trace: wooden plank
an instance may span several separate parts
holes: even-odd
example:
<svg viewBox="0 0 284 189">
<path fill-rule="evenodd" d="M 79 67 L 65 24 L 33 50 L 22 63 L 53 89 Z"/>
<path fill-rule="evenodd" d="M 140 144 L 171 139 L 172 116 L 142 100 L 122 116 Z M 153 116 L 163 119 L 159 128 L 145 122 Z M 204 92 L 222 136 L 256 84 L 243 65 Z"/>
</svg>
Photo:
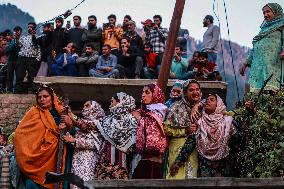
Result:
<svg viewBox="0 0 284 189">
<path fill-rule="evenodd" d="M 170 26 L 168 38 L 166 42 L 166 45 L 162 60 L 161 68 L 159 73 L 158 82 L 158 86 L 165 92 L 166 88 L 168 82 L 171 65 L 172 60 L 176 44 L 179 29 L 180 29 L 181 20 L 185 3 L 185 0 L 176 0 L 175 6 Z"/>
<path fill-rule="evenodd" d="M 257 179 L 249 178 L 201 178 L 181 180 L 122 180 L 114 180 L 94 181 L 90 181 L 87 183 L 95 188 L 110 189 L 114 188 L 127 189 L 146 189 L 151 188 L 160 189 L 164 188 L 171 189 L 183 189 L 187 188 L 192 189 L 211 189 L 215 188 L 230 189 L 240 188 L 241 189 L 267 189 L 284 188 L 284 178 L 280 178 L 261 178 Z"/>
</svg>

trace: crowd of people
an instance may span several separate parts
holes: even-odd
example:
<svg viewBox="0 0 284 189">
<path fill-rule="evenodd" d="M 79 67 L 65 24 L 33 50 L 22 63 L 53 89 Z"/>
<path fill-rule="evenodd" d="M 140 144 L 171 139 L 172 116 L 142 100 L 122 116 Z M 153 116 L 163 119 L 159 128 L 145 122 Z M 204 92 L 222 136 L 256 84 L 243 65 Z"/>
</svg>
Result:
<svg viewBox="0 0 284 189">
<path fill-rule="evenodd" d="M 8 92 L 20 93 L 35 92 L 33 85 L 33 79 L 37 76 L 62 76 L 85 77 L 112 78 L 122 78 L 137 79 L 141 78 L 154 79 L 158 77 L 160 67 L 169 31 L 161 26 L 162 21 L 162 17 L 158 15 L 153 16 L 153 22 L 150 18 L 142 22 L 144 31 L 140 34 L 137 31 L 136 22 L 131 19 L 131 16 L 125 15 L 122 26 L 117 25 L 116 15 L 112 14 L 108 16 L 108 23 L 104 23 L 101 29 L 97 24 L 97 19 L 95 15 L 90 15 L 88 18 L 87 28 L 82 27 L 80 15 L 73 16 L 73 28 L 69 20 L 64 27 L 64 19 L 60 17 L 55 18 L 55 28 L 53 23 L 45 23 L 42 28 L 42 35 L 37 36 L 38 26 L 33 22 L 28 23 L 28 34 L 24 35 L 21 27 L 17 26 L 12 31 L 6 30 L 0 34 L 1 86 Z M 177 41 L 171 69 L 170 78 L 183 80 L 195 78 L 196 77 L 205 79 L 215 80 L 215 75 L 219 75 L 218 70 L 216 65 L 217 49 L 219 38 L 219 28 L 213 24 L 213 17 L 208 15 L 204 18 L 203 25 L 208 28 L 204 35 L 204 48 L 202 49 L 202 60 L 199 61 L 199 55 L 194 61 L 194 65 L 188 60 L 187 51 L 187 44 L 189 37 L 188 30 L 180 29 Z M 208 61 L 210 67 L 206 66 Z"/>
<path fill-rule="evenodd" d="M 44 184 L 46 171 L 56 172 L 58 160 L 59 142 L 64 140 L 61 173 L 73 172 L 85 181 L 96 179 L 182 179 L 200 177 L 237 177 L 236 154 L 241 149 L 240 134 L 240 127 L 237 122 L 226 109 L 225 102 L 216 94 L 210 94 L 202 99 L 201 87 L 198 81 L 190 78 L 221 80 L 216 64 L 216 39 L 209 43 L 208 37 L 218 30 L 213 24 L 213 17 L 206 16 L 203 24 L 209 28 L 204 35 L 204 40 L 209 46 L 201 51 L 196 51 L 189 62 L 184 59 L 183 46 L 179 44 L 176 47 L 170 74 L 171 78 L 178 79 L 172 88 L 170 98 L 166 101 L 164 92 L 155 83 L 144 86 L 141 99 L 135 99 L 128 94 L 121 92 L 113 94 L 108 112 L 102 109 L 100 104 L 93 99 L 84 103 L 80 116 L 75 115 L 70 107 L 62 105 L 52 88 L 45 86 L 40 87 L 36 92 L 36 100 L 37 104 L 28 111 L 20 122 L 15 132 L 7 138 L 1 133 L 0 138 L 2 163 L 1 184 L 11 185 L 17 189 L 20 185 L 30 188 L 54 188 L 54 184 Z M 150 19 L 143 22 L 145 31 L 145 38 L 138 35 L 135 31 L 135 23 L 130 16 L 125 16 L 123 28 L 115 26 L 116 20 L 115 15 L 109 15 L 109 23 L 104 24 L 102 31 L 96 27 L 96 17 L 90 16 L 87 30 L 80 28 L 80 17 L 74 15 L 74 25 L 79 26 L 68 30 L 62 28 L 63 21 L 60 17 L 56 20 L 57 26 L 51 33 L 47 33 L 41 38 L 35 38 L 33 32 L 35 27 L 34 23 L 29 24 L 30 35 L 21 38 L 21 28 L 15 28 L 15 39 L 11 33 L 6 51 L 11 53 L 8 57 L 8 68 L 12 69 L 16 68 L 16 82 L 15 91 L 19 87 L 23 87 L 22 82 L 26 70 L 35 74 L 61 74 L 70 76 L 76 73 L 82 76 L 90 75 L 95 77 L 126 78 L 140 78 L 142 74 L 147 78 L 155 78 L 159 69 L 160 61 L 166 41 L 167 31 L 159 25 L 163 19 L 158 15 L 154 16 L 154 25 Z M 274 73 L 278 76 L 281 72 L 275 63 L 284 58 L 284 52 L 280 47 L 283 37 L 284 15 L 281 6 L 275 3 L 269 3 L 262 8 L 265 20 L 262 25 L 260 34 L 254 38 L 254 45 L 247 62 L 240 70 L 242 74 L 248 66 L 252 66 L 250 81 L 253 88 L 261 88 L 268 73 Z M 40 60 L 41 64 L 38 73 L 30 67 Z M 280 81 L 276 79 L 269 82 L 268 87 L 277 87 Z M 249 101 L 245 104 L 248 110 L 254 111 L 253 102 Z M 77 35 L 81 36 L 82 31 L 82 44 L 75 40 Z M 61 187 L 69 189 L 70 185 L 66 181 Z M 141 108 L 136 108 L 135 101 L 141 101 Z M 63 138 L 59 138 L 61 129 L 65 131 Z M 275 61 L 271 60 L 271 53 L 276 57 Z M 278 48 L 267 48 L 274 44 Z M 44 45 L 36 48 L 35 43 Z M 14 77 L 10 69 L 9 77 Z M 65 38 L 70 40 L 64 44 Z M 50 44 L 43 48 L 49 40 Z M 50 29 L 49 24 L 44 27 Z M 32 80 L 32 75 L 27 78 Z M 48 63 L 51 58 L 52 64 Z M 100 56 L 101 45 L 102 51 Z"/>
<path fill-rule="evenodd" d="M 238 146 L 238 126 L 231 116 L 227 115 L 225 106 L 221 98 L 216 94 L 211 94 L 206 98 L 206 102 L 201 100 L 201 90 L 199 82 L 191 79 L 186 81 L 178 80 L 173 86 L 170 97 L 166 102 L 164 92 L 155 84 L 149 84 L 143 87 L 140 109 L 136 107 L 135 99 L 128 94 L 121 92 L 114 94 L 110 100 L 110 107 L 108 113 L 104 111 L 99 103 L 94 100 L 85 102 L 80 116 L 75 115 L 70 107 L 62 105 L 52 88 L 45 86 L 40 87 L 36 93 L 36 104 L 27 112 L 10 138 L 11 148 L 3 147 L 6 151 L 11 150 L 14 158 L 12 162 L 15 169 L 10 169 L 7 182 L 20 185 L 13 185 L 17 188 L 21 185 L 27 188 L 53 188 L 55 184 L 44 184 L 46 171 L 56 172 L 58 160 L 59 140 L 60 130 L 65 130 L 63 138 L 64 144 L 62 159 L 63 165 L 61 171 L 66 173 L 70 172 L 74 173 L 85 181 L 96 179 L 180 179 L 201 177 L 228 176 L 235 176 L 233 159 L 236 152 L 234 145 Z M 62 188 L 70 188 L 69 183 L 64 183 Z M 77 187 L 71 185 L 72 189 Z"/>
</svg>

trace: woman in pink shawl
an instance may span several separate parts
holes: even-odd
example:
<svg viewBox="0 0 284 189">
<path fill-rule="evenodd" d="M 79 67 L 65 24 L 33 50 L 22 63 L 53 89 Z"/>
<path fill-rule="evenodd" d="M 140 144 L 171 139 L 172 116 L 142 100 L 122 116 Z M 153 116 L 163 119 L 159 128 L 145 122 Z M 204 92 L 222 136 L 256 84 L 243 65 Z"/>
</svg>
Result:
<svg viewBox="0 0 284 189">
<path fill-rule="evenodd" d="M 234 176 L 233 165 L 234 161 L 232 156 L 234 147 L 237 145 L 237 132 L 236 125 L 232 117 L 225 114 L 226 108 L 221 98 L 217 95 L 209 95 L 203 110 L 201 118 L 196 122 L 198 129 L 196 136 L 196 140 L 189 138 L 185 143 L 179 155 L 172 166 L 172 171 L 176 166 L 178 167 L 183 164 L 183 163 L 191 152 L 196 147 L 198 154 L 198 177 L 227 177 Z"/>
<path fill-rule="evenodd" d="M 149 84 L 144 87 L 142 95 L 142 107 L 140 111 L 140 118 L 138 122 L 136 138 L 136 147 L 137 153 L 141 154 L 141 159 L 138 164 L 133 174 L 133 179 L 161 179 L 163 175 L 162 172 L 162 158 L 164 153 L 167 146 L 167 141 L 166 136 L 164 130 L 164 121 L 167 108 L 165 105 L 165 98 L 164 94 L 160 88 L 155 84 Z"/>
</svg>

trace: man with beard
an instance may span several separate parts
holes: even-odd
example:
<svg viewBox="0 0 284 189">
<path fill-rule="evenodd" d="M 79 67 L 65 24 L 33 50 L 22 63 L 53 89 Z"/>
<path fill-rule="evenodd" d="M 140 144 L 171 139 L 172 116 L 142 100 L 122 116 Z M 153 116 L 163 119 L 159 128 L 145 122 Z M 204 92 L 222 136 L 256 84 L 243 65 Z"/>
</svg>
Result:
<svg viewBox="0 0 284 189">
<path fill-rule="evenodd" d="M 88 17 L 88 30 L 84 30 L 82 37 L 82 40 L 84 44 L 84 51 L 86 48 L 86 44 L 91 43 L 93 46 L 95 51 L 99 53 L 101 49 L 101 45 L 102 31 L 99 27 L 98 29 L 96 25 L 97 23 L 97 19 L 95 15 L 92 15 Z"/>
<path fill-rule="evenodd" d="M 32 92 L 35 92 L 35 87 L 33 84 L 33 80 L 37 73 L 38 69 L 38 62 L 41 58 L 41 54 L 40 49 L 38 45 L 34 44 L 32 39 L 35 37 L 36 31 L 36 25 L 34 22 L 30 22 L 29 24 L 28 22 L 28 35 L 21 36 L 19 40 L 20 52 L 19 50 L 18 57 L 16 71 L 16 80 L 15 93 L 24 93 L 28 92 L 28 88 L 31 88 Z M 23 81 L 26 75 L 26 72 L 28 72 L 27 84 L 27 89 L 24 85 Z"/>
<path fill-rule="evenodd" d="M 126 37 L 123 37 L 121 40 L 121 49 L 119 49 L 118 56 L 118 60 L 117 69 L 119 70 L 119 74 L 121 78 L 132 78 L 139 79 L 140 77 L 143 66 L 143 61 L 141 51 L 140 51 L 135 47 L 130 45 L 130 38 Z"/>
<path fill-rule="evenodd" d="M 41 60 L 40 67 L 38 71 L 37 76 L 45 76 L 50 75 L 51 71 L 51 66 L 52 60 L 51 60 L 52 42 L 52 34 L 50 26 L 51 25 L 50 23 L 46 23 L 43 27 L 43 33 L 40 37 L 36 38 L 37 37 L 33 36 L 33 43 L 40 46 L 41 54 Z"/>
<path fill-rule="evenodd" d="M 89 70 L 96 67 L 96 65 L 98 61 L 98 57 L 99 57 L 96 51 L 94 51 L 94 46 L 90 43 L 88 43 L 84 46 L 86 46 L 85 53 L 83 53 L 81 57 L 79 57 L 76 61 L 78 68 L 79 72 L 79 76 L 82 77 L 88 77 L 89 75 Z"/>
<path fill-rule="evenodd" d="M 220 31 L 219 27 L 215 25 L 213 25 L 214 18 L 210 15 L 206 15 L 203 21 L 203 26 L 208 28 L 204 34 L 203 37 L 203 47 L 202 51 L 207 53 L 208 55 L 208 61 L 211 62 L 215 63 L 217 58 L 218 46 Z"/>
<path fill-rule="evenodd" d="M 116 26 L 116 16 L 113 14 L 112 14 L 108 16 L 108 23 L 103 24 L 102 40 L 105 46 L 106 44 L 111 46 L 111 53 L 117 56 L 118 55 L 119 47 L 120 43 L 119 43 L 122 37 L 123 33 L 123 31 L 121 27 Z"/>
<path fill-rule="evenodd" d="M 221 82 L 222 78 L 219 73 L 217 64 L 213 62 L 209 62 L 208 58 L 208 54 L 205 52 L 200 52 L 198 56 L 197 62 L 194 66 L 195 78 L 197 80 L 209 80 L 213 81 L 217 80 Z"/>
<path fill-rule="evenodd" d="M 165 48 L 166 41 L 168 36 L 168 31 L 166 28 L 162 28 L 161 26 L 162 18 L 160 15 L 156 15 L 153 17 L 154 23 L 154 24 L 151 30 L 150 31 L 148 38 L 145 40 L 150 42 L 153 48 L 153 52 L 157 54 L 158 54 L 159 58 L 162 59 Z"/>
<path fill-rule="evenodd" d="M 126 34 L 128 31 L 128 22 L 132 20 L 130 15 L 125 15 L 124 18 L 122 27 L 123 31 L 123 35 L 127 35 Z"/>
<path fill-rule="evenodd" d="M 66 29 L 64 28 L 63 27 L 63 23 L 64 21 L 62 17 L 57 17 L 55 21 L 56 25 L 56 27 L 53 32 L 52 41 L 52 48 L 54 52 L 58 55 L 63 53 L 63 48 L 67 45 L 68 41 L 68 34 Z"/>
<path fill-rule="evenodd" d="M 131 46 L 137 48 L 142 54 L 143 50 L 143 43 L 142 39 L 136 31 L 136 23 L 132 20 L 128 22 L 127 32 L 124 36 L 125 38 L 125 36 L 129 38 L 130 40 L 130 44 Z"/>
<path fill-rule="evenodd" d="M 77 52 L 76 53 L 80 56 L 81 56 L 84 44 L 82 40 L 82 36 L 85 29 L 81 27 L 81 17 L 77 15 L 73 17 L 73 19 L 74 27 L 72 28 L 68 31 L 69 35 L 69 42 L 71 42 L 75 44 L 77 48 L 76 47 Z"/>
<path fill-rule="evenodd" d="M 161 61 L 157 54 L 152 51 L 152 45 L 149 43 L 145 43 L 144 46 L 144 64 L 143 73 L 145 78 L 148 79 L 155 79 L 158 77 L 160 66 L 161 68 Z"/>
</svg>

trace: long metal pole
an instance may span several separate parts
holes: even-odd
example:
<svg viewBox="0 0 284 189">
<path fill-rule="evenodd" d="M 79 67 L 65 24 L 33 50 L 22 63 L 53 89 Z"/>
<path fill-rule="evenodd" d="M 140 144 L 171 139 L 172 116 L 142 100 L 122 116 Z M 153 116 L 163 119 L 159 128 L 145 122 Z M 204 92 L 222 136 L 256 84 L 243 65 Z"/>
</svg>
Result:
<svg viewBox="0 0 284 189">
<path fill-rule="evenodd" d="M 176 45 L 177 38 L 179 29 L 180 29 L 181 20 L 185 3 L 185 0 L 176 0 L 175 6 L 170 26 L 169 31 L 168 39 L 167 40 L 165 49 L 162 60 L 161 68 L 159 74 L 157 85 L 164 91 L 166 90 L 167 84 L 168 82 L 171 65 L 172 59 L 174 54 L 174 50 Z"/>
</svg>

